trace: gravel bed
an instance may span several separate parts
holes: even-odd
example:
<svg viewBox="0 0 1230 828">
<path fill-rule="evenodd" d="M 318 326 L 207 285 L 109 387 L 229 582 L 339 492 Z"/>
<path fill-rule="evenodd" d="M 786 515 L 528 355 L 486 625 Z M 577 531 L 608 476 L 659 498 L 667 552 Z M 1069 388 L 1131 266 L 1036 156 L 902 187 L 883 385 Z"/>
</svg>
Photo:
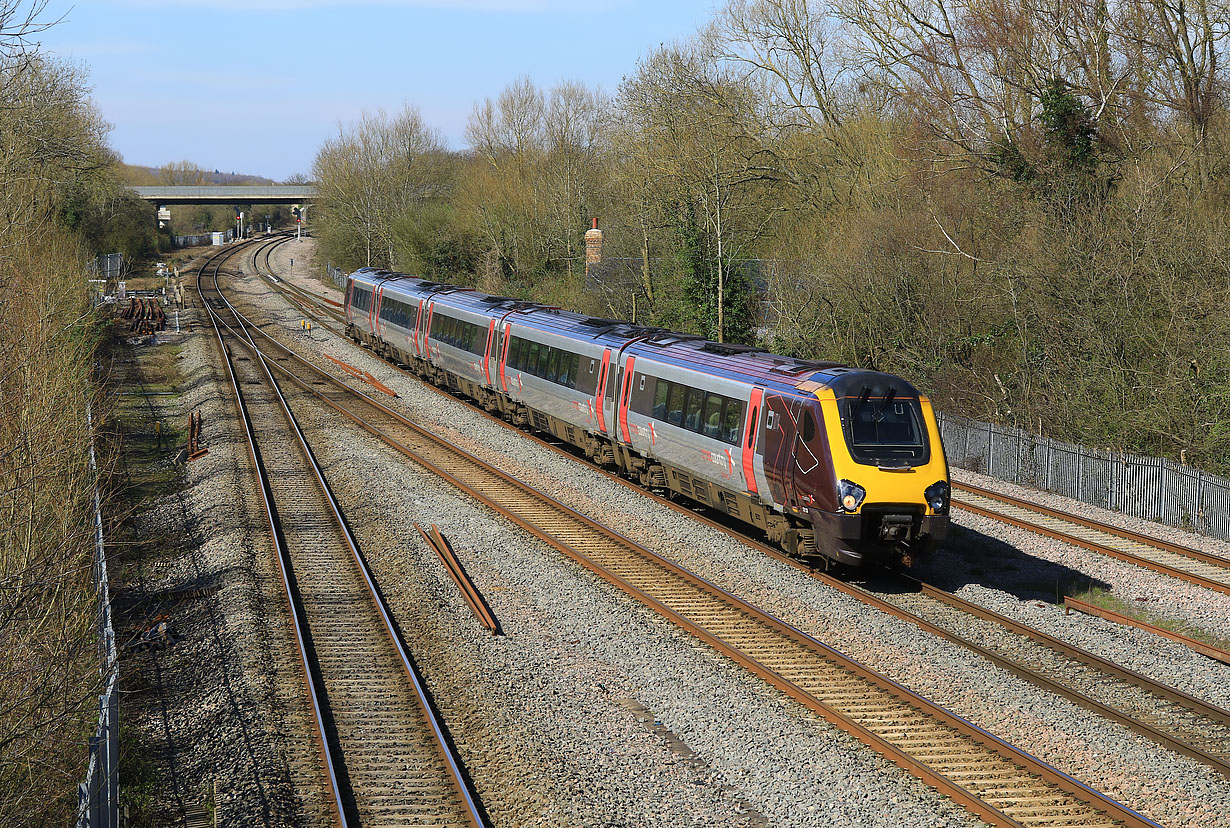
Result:
<svg viewBox="0 0 1230 828">
<path fill-rule="evenodd" d="M 800 573 L 612 482 L 580 464 L 558 456 L 490 422 L 458 402 L 439 397 L 351 344 L 325 336 L 313 347 L 369 371 L 403 395 L 393 404 L 436 427 L 441 433 L 565 502 L 622 529 L 626 534 L 811 633 L 1167 826 L 1230 825 L 1230 785 L 1216 773 L 1041 691 L 916 628 L 876 612 Z M 1022 582 L 1044 583 L 1056 571 L 1090 576 L 1115 585 L 1126 576 L 1096 556 L 1042 538 L 1006 536 L 1000 527 L 981 526 L 988 539 L 999 538 L 991 555 L 972 564 L 960 550 L 940 553 L 929 566 L 963 594 L 1061 637 L 1086 637 L 1082 644 L 1217 703 L 1224 703 L 1226 684 L 1224 667 L 1135 631 L 1068 616 L 1041 601 L 1046 591 L 1005 588 L 998 578 L 981 577 L 976 569 L 1013 553 Z M 768 731 L 761 727 L 743 731 L 734 742 L 736 765 L 722 749 L 732 716 L 709 719 L 716 731 L 696 724 L 705 707 L 688 712 L 644 697 L 640 699 L 729 781 L 749 779 L 738 791 L 775 824 L 798 824 L 800 803 L 831 796 L 850 775 L 815 744 L 798 756 L 750 760 L 749 746 Z M 1226 596 L 1193 593 L 1186 596 L 1193 616 L 1226 619 Z M 718 659 L 708 669 L 728 676 L 734 685 L 722 691 L 733 698 L 764 691 Z M 501 555 L 510 556 L 524 541 L 514 532 L 492 528 L 468 543 L 477 549 L 483 537 L 499 537 Z M 785 799 L 795 806 L 778 812 L 774 784 L 763 777 L 776 767 L 794 781 Z M 275 296 L 260 300 L 289 332 L 288 314 Z M 386 491 L 394 514 L 413 486 L 396 484 Z M 1153 584 L 1157 595 L 1182 596 L 1184 588 L 1158 576 Z M 700 672 L 680 678 L 674 693 L 700 692 Z M 604 589 L 600 584 L 578 594 L 573 612 L 582 611 Z M 622 630 L 619 636 L 600 635 L 586 646 L 609 648 L 625 644 Z M 624 624 L 642 615 L 621 598 L 615 616 Z M 394 456 L 379 479 L 393 480 L 406 461 Z M 452 519 L 462 526 L 483 519 L 466 506 Z M 532 574 L 553 571 L 551 553 L 528 566 Z M 822 793 L 801 782 L 814 774 L 828 783 Z M 789 705 L 782 728 L 805 719 Z M 658 654 L 673 667 L 683 658 L 672 649 Z M 959 513 L 957 523 L 977 531 L 981 524 Z M 841 800 L 858 802 L 864 791 L 840 793 Z M 857 820 L 887 806 L 866 804 Z M 685 657 L 699 648 L 682 639 Z M 1131 576 L 1152 575 L 1121 564 Z M 484 556 L 476 575 L 495 562 Z M 555 599 L 558 588 L 549 585 L 545 596 Z M 245 289 L 262 296 L 264 289 L 252 284 Z M 679 633 L 663 633 L 665 640 L 679 641 Z M 888 809 L 907 808 L 902 798 Z"/>
<path fill-rule="evenodd" d="M 167 824 L 179 824 L 185 809 L 215 803 L 220 825 L 285 826 L 324 824 L 304 817 L 305 803 L 294 791 L 301 759 L 283 736 L 285 728 L 295 729 L 296 708 L 279 690 L 288 683 L 298 685 L 298 676 L 281 676 L 271 654 L 279 645 L 288 646 L 262 516 L 249 507 L 257 501 L 246 446 L 235 438 L 230 392 L 218 383 L 212 333 L 193 307 L 181 312 L 185 334 L 170 338 L 181 343 L 179 397 L 153 397 L 165 422 L 185 423 L 191 411 L 203 413 L 202 443 L 210 453 L 183 468 L 183 490 L 161 499 L 137 517 L 141 537 L 164 544 L 165 552 L 119 593 L 130 623 L 146 627 L 158 614 L 167 614 L 176 640 L 168 646 L 126 650 L 122 655 L 123 726 L 130 735 L 123 749 L 142 753 L 152 760 L 158 810 Z M 203 588 L 202 593 L 186 594 L 184 589 Z"/>
<path fill-rule="evenodd" d="M 979 823 L 824 722 L 804 714 L 787 699 L 509 523 L 474 507 L 474 503 L 330 414 L 308 408 L 300 417 L 364 547 L 488 810 L 496 825 L 735 825 L 832 826 L 843 825 L 975 825 Z M 500 620 L 506 637 L 490 637 L 478 626 L 432 552 L 416 537 L 414 522 L 440 525 Z"/>
<path fill-rule="evenodd" d="M 1211 634 L 1230 639 L 1230 597 L 1161 574 L 973 514 L 957 510 L 954 539 L 918 570 L 918 575 L 965 598 L 1222 707 L 1230 710 L 1230 666 L 1207 658 L 1178 643 L 1135 628 L 1078 613 L 1066 614 L 1061 602 L 1065 590 L 1101 585 L 1125 600 L 1134 601 L 1162 616 L 1175 618 Z"/>
<path fill-rule="evenodd" d="M 1110 510 L 1042 490 L 1028 488 L 961 468 L 953 468 L 950 473 L 953 480 L 1031 501 L 1078 516 L 1098 521 L 1162 540 L 1183 545 L 1206 553 L 1224 558 L 1230 564 L 1230 542 Z"/>
</svg>

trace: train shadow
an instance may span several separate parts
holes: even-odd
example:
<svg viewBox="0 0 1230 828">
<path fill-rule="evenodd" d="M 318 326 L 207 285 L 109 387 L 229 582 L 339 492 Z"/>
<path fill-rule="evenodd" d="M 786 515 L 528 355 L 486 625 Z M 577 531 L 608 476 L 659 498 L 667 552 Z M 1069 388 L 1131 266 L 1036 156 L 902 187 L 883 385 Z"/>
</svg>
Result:
<svg viewBox="0 0 1230 828">
<path fill-rule="evenodd" d="M 1110 584 L 1077 569 L 1026 553 L 1009 542 L 954 523 L 948 540 L 939 547 L 932 556 L 916 565 L 912 572 L 915 576 L 949 592 L 955 592 L 968 585 L 977 585 L 1008 593 L 1024 601 L 1039 601 L 1061 604 L 1065 595 L 1075 595 L 1094 589 L 1110 589 Z"/>
</svg>

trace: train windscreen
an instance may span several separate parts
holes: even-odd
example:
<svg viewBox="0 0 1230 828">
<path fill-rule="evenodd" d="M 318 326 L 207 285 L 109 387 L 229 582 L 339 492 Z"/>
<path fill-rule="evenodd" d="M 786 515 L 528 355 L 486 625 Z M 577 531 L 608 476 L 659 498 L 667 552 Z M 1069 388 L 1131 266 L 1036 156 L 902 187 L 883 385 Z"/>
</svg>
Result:
<svg viewBox="0 0 1230 828">
<path fill-rule="evenodd" d="M 929 449 L 917 399 L 896 397 L 891 388 L 880 398 L 871 397 L 868 388 L 855 399 L 845 399 L 842 412 L 843 430 L 852 456 L 857 462 L 866 464 L 907 467 L 924 464 L 928 461 Z"/>
</svg>

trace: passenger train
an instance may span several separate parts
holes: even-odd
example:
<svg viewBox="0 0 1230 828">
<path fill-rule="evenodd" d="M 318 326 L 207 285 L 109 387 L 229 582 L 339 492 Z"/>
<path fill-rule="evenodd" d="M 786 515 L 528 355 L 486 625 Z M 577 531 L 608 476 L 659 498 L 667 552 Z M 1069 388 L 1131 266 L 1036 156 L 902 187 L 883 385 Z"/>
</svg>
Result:
<svg viewBox="0 0 1230 828">
<path fill-rule="evenodd" d="M 700 337 L 613 319 L 597 318 L 392 272 L 365 267 L 347 276 L 345 303 L 348 336 L 429 381 L 463 395 L 516 424 L 549 433 L 581 450 L 593 461 L 616 469 L 647 487 L 664 489 L 716 509 L 761 531 L 792 555 L 855 566 L 870 562 L 907 565 L 947 535 L 950 490 L 945 456 L 930 401 L 901 377 L 836 364 L 777 356 L 753 347 L 712 342 Z"/>
</svg>

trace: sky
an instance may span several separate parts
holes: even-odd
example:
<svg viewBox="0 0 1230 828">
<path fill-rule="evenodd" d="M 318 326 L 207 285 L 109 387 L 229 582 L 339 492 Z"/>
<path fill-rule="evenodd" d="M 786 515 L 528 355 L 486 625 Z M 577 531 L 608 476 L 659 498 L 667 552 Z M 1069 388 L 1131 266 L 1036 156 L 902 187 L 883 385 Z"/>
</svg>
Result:
<svg viewBox="0 0 1230 828">
<path fill-rule="evenodd" d="M 464 126 L 473 106 L 523 75 L 545 89 L 566 78 L 614 92 L 623 77 L 634 70 L 637 60 L 659 45 L 686 38 L 709 21 L 722 0 L 370 0 L 361 3 L 336 0 L 49 0 L 43 20 L 64 19 L 36 37 L 44 49 L 87 69 L 95 103 L 111 126 L 110 144 L 128 163 L 155 166 L 186 159 L 204 168 L 265 176 L 280 181 L 296 173 L 309 174 L 318 147 L 366 110 L 398 111 L 405 103 L 415 104 L 454 150 L 464 148 Z"/>
</svg>

